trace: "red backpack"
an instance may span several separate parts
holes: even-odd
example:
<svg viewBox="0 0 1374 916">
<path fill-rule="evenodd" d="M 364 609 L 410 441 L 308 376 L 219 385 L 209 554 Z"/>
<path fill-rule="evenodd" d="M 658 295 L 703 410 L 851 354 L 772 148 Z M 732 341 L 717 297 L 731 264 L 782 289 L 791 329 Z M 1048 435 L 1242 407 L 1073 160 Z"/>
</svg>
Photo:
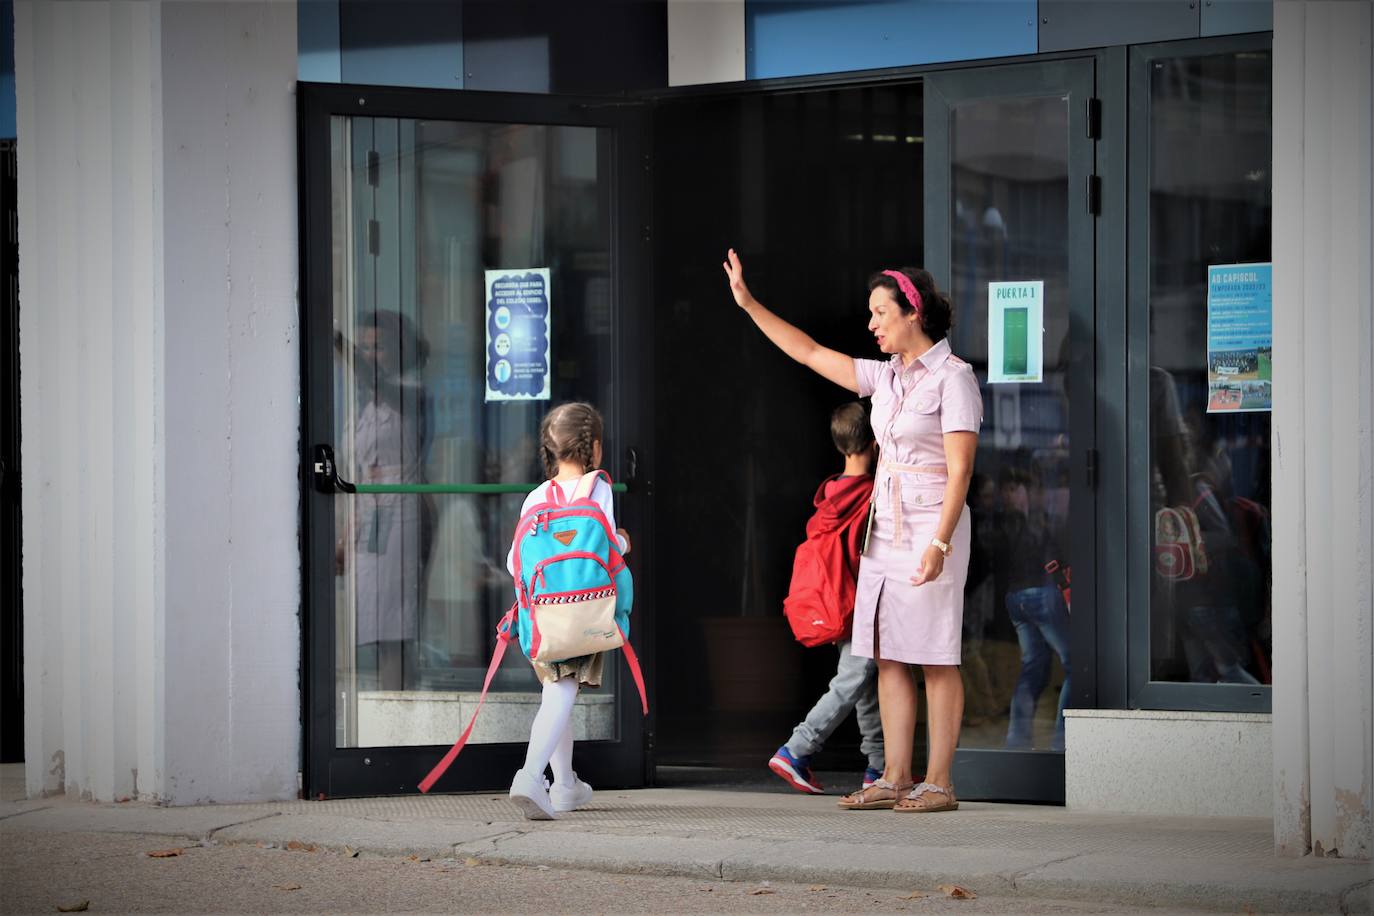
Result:
<svg viewBox="0 0 1374 916">
<path fill-rule="evenodd" d="M 851 627 L 863 530 L 874 481 L 871 475 L 844 477 L 837 475 L 822 483 L 815 496 L 816 511 L 806 526 L 807 539 L 796 549 L 791 584 L 783 608 L 796 639 L 807 647 L 837 642 L 848 637 Z"/>
</svg>

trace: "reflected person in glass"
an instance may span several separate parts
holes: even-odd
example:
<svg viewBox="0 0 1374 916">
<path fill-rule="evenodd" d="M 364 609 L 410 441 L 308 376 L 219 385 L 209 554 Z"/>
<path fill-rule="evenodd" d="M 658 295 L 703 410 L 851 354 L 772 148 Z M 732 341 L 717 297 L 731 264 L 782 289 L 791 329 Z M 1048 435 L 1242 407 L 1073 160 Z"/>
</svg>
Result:
<svg viewBox="0 0 1374 916">
<path fill-rule="evenodd" d="M 360 689 L 401 690 L 414 687 L 418 609 L 422 604 L 433 524 L 433 512 L 428 497 L 415 494 L 359 494 L 351 530 L 345 526 L 336 545 L 336 571 L 343 576 L 352 564 L 356 599 L 356 660 Z M 363 484 L 421 484 L 430 428 L 430 401 L 420 374 L 428 359 L 429 346 L 408 316 L 394 310 L 375 310 L 359 316 L 355 350 L 356 409 L 345 440 L 352 442 L 352 463 Z"/>
<path fill-rule="evenodd" d="M 887 754 L 883 778 L 839 800 L 849 810 L 891 809 L 919 813 L 956 810 L 951 768 L 963 713 L 964 693 L 959 669 L 964 589 L 969 564 L 971 520 L 966 504 L 982 417 L 981 394 L 971 366 L 951 354 L 947 336 L 953 314 L 947 297 L 938 291 L 929 272 L 913 268 L 881 271 L 869 279 L 868 327 L 886 360 L 858 359 L 827 348 L 759 303 L 747 289 L 739 256 L 731 249 L 723 266 L 734 299 L 770 341 L 790 357 L 847 390 L 872 399 L 872 424 L 880 450 L 867 542 L 860 564 L 854 619 L 852 653 L 877 660 L 880 711 Z M 914 785 L 911 751 L 916 722 L 917 691 L 910 667 L 914 663 L 923 667 L 928 699 L 928 757 L 925 780 Z"/>
<path fill-rule="evenodd" d="M 1033 729 L 1037 704 L 1049 681 L 1053 656 L 1059 657 L 1065 678 L 1059 693 L 1051 750 L 1062 752 L 1064 748 L 1064 708 L 1070 695 L 1070 627 L 1068 610 L 1057 587 L 1051 581 L 1045 565 L 1059 554 L 1046 512 L 1032 505 L 1031 492 L 1039 489 L 1039 482 L 1032 471 L 1005 467 L 999 478 L 1002 506 L 996 535 L 997 573 L 1009 617 L 1015 628 L 1020 651 L 1020 670 L 1011 701 L 1006 746 L 1010 749 L 1030 749 L 1034 743 Z"/>
</svg>

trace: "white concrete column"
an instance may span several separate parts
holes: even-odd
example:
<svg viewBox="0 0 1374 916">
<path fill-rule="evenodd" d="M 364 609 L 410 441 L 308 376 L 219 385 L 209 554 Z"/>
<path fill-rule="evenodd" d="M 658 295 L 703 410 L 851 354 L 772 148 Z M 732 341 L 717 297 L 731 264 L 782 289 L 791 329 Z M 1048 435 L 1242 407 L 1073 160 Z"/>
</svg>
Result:
<svg viewBox="0 0 1374 916">
<path fill-rule="evenodd" d="M 1273 508 L 1274 780 L 1276 848 L 1282 853 L 1369 857 L 1374 849 L 1374 821 L 1371 817 L 1374 645 L 1372 637 L 1374 530 L 1374 432 L 1370 424 L 1374 397 L 1374 324 L 1371 313 L 1374 236 L 1374 19 L 1369 2 L 1284 0 L 1274 8 L 1274 339 Z"/>
<path fill-rule="evenodd" d="M 293 797 L 299 765 L 298 359 L 297 355 L 294 78 L 297 69 L 294 2 L 184 3 L 21 0 L 15 5 L 23 425 L 25 649 L 27 784 L 30 795 L 64 792 L 104 800 L 136 796 L 178 803 Z"/>
</svg>

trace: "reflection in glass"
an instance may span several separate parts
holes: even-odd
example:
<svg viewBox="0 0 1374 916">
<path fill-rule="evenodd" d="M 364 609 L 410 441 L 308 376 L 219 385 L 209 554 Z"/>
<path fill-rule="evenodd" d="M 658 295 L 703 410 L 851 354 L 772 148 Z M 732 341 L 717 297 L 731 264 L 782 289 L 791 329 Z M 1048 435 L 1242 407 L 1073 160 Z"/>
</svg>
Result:
<svg viewBox="0 0 1374 916">
<path fill-rule="evenodd" d="M 1057 96 L 978 101 L 955 106 L 952 115 L 952 292 L 956 323 L 951 335 L 953 351 L 973 364 L 980 379 L 987 379 L 988 283 L 1015 280 L 1044 280 L 1044 327 L 1026 330 L 1044 335 L 1044 375 L 1041 383 L 987 385 L 984 389 L 985 415 L 969 500 L 973 523 L 972 554 L 965 601 L 962 669 L 967 697 L 962 747 L 1063 750 L 1063 705 L 1069 695 L 1069 610 L 1064 590 L 1071 565 L 1066 534 L 1069 514 L 1069 396 L 1068 112 L 1066 99 Z"/>
<path fill-rule="evenodd" d="M 1269 545 L 1270 413 L 1266 412 L 1209 413 L 1207 369 L 1207 266 L 1270 261 L 1271 174 L 1270 163 L 1271 64 L 1268 51 L 1157 60 L 1150 73 L 1150 408 L 1152 573 L 1150 643 L 1152 680 L 1263 685 L 1270 681 L 1270 562 Z M 1267 365 L 1235 364 L 1238 382 L 1267 371 Z"/>
<path fill-rule="evenodd" d="M 538 422 L 551 403 L 580 398 L 596 403 L 608 420 L 607 455 L 615 455 L 616 403 L 612 390 L 614 329 L 609 277 L 609 195 L 601 185 L 607 136 L 593 128 L 339 117 L 332 124 L 336 443 L 341 475 L 360 484 L 533 484 L 543 478 L 536 452 Z M 491 650 L 495 625 L 512 601 L 513 589 L 503 561 L 524 496 L 404 492 L 339 496 L 336 501 L 336 741 L 345 747 L 449 744 L 471 716 Z M 551 273 L 553 401 L 485 402 L 485 270 L 548 267 Z M 524 741 L 538 703 L 537 681 L 521 653 L 508 653 L 471 740 L 477 742 Z M 614 738 L 613 677 L 602 690 L 583 692 L 573 721 L 577 740 Z"/>
</svg>

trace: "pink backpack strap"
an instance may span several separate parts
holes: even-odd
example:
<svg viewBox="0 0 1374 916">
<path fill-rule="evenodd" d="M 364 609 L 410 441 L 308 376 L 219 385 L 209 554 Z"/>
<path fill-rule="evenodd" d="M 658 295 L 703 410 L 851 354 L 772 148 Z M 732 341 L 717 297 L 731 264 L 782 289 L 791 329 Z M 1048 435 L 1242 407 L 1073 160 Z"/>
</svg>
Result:
<svg viewBox="0 0 1374 916">
<path fill-rule="evenodd" d="M 556 480 L 551 479 L 547 485 L 547 502 L 556 506 L 562 506 L 567 504 L 562 487 Z"/>
<path fill-rule="evenodd" d="M 598 479 L 604 479 L 610 486 L 612 482 L 610 475 L 605 470 L 597 469 L 586 474 L 580 479 L 576 487 L 571 502 L 579 502 L 590 498 Z"/>
<path fill-rule="evenodd" d="M 621 630 L 623 644 L 621 648 L 635 684 L 641 699 L 643 714 L 648 716 L 648 705 L 646 687 L 642 672 L 637 656 L 629 640 Z"/>
<path fill-rule="evenodd" d="M 468 724 L 455 743 L 440 761 L 419 784 L 419 788 L 422 793 L 427 793 L 451 765 L 468 741 L 493 679 L 500 666 L 508 644 L 512 641 L 515 624 L 516 609 L 513 605 L 499 623 L 497 629 L 498 640 L 485 678 L 479 701 Z"/>
</svg>

